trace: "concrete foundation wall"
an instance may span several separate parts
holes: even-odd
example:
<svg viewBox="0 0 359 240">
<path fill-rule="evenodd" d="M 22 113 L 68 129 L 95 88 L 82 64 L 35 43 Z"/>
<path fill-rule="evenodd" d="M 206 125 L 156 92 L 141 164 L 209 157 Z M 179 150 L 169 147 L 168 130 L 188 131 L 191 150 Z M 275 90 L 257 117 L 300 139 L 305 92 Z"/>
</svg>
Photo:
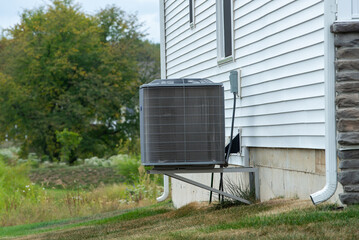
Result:
<svg viewBox="0 0 359 240">
<path fill-rule="evenodd" d="M 263 148 L 250 148 L 249 151 L 251 165 L 259 168 L 260 190 L 260 200 L 265 201 L 274 198 L 282 197 L 289 198 L 310 199 L 309 195 L 323 188 L 325 184 L 325 155 L 324 150 L 302 149 L 285 149 Z M 172 179 L 172 199 L 175 207 L 177 208 L 194 201 L 209 201 L 209 191 Z M 232 173 L 230 174 L 224 174 L 224 179 L 229 178 L 235 182 L 241 182 L 243 185 L 248 186 L 248 173 Z M 184 176 L 210 186 L 211 174 L 185 174 Z M 329 201 L 340 203 L 338 197 L 338 193 L 343 192 L 342 187 L 338 186 L 337 193 Z M 214 187 L 218 189 L 219 174 L 215 174 L 215 183 Z M 217 200 L 217 194 L 214 194 L 214 200 Z"/>
</svg>

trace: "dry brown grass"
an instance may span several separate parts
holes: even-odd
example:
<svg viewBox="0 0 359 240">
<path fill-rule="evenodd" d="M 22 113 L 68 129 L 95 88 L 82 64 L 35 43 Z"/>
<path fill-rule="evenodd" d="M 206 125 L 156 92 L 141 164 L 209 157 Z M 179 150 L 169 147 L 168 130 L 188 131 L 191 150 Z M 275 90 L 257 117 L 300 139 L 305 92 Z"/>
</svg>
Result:
<svg viewBox="0 0 359 240">
<path fill-rule="evenodd" d="M 295 217 L 292 211 L 302 213 L 305 218 L 307 213 L 318 212 L 319 214 L 337 214 L 344 213 L 344 211 L 333 211 L 328 208 L 324 210 L 317 209 L 311 205 L 309 201 L 276 199 L 270 201 L 249 206 L 241 206 L 222 209 L 216 209 L 206 204 L 193 203 L 176 210 L 169 210 L 169 212 L 131 220 L 120 220 L 105 224 L 80 227 L 25 237 L 19 239 L 356 239 L 359 234 L 359 213 L 357 218 L 324 218 L 319 218 L 318 223 L 314 218 L 307 221 L 297 223 L 283 221 L 278 224 L 267 224 L 268 220 L 276 216 L 282 216 L 289 219 Z M 257 219 L 260 223 L 254 222 L 253 226 L 236 225 L 236 223 L 252 218 Z M 226 224 L 233 227 L 228 228 Z M 264 218 L 263 225 L 261 222 Z"/>
</svg>

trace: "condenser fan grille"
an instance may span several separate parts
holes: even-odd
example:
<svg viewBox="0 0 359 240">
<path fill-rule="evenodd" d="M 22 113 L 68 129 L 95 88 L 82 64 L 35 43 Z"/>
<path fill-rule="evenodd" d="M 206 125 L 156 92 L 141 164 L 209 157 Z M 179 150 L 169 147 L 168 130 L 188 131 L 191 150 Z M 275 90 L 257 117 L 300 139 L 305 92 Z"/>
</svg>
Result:
<svg viewBox="0 0 359 240">
<path fill-rule="evenodd" d="M 141 141 L 142 161 L 144 165 L 162 166 L 185 165 L 211 165 L 224 163 L 224 104 L 223 87 L 219 84 L 214 84 L 205 79 L 200 81 L 192 80 L 190 82 L 182 80 L 182 83 L 177 80 L 161 80 L 170 82 L 150 84 L 142 86 L 140 95 L 141 113 Z"/>
</svg>

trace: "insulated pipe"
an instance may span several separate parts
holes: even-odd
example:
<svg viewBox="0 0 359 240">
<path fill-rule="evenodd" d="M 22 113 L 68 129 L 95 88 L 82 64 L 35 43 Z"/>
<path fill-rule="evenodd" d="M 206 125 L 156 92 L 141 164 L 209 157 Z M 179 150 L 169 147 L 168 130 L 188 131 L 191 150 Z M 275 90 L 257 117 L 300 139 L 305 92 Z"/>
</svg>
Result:
<svg viewBox="0 0 359 240">
<path fill-rule="evenodd" d="M 335 57 L 334 48 L 334 37 L 330 31 L 330 25 L 334 23 L 335 19 L 335 0 L 328 1 L 324 1 L 325 6 L 324 7 L 325 14 L 324 27 L 325 36 L 324 43 L 325 59 L 324 63 L 325 75 L 325 134 L 326 138 L 325 143 L 325 153 L 326 175 L 326 184 L 323 189 L 310 195 L 313 204 L 318 204 L 327 200 L 335 193 L 337 186 L 337 156 L 336 151 L 337 147 L 336 140 L 336 131 L 335 112 L 336 108 L 335 103 L 335 72 L 334 61 Z"/>
<path fill-rule="evenodd" d="M 163 176 L 164 184 L 164 191 L 162 195 L 156 199 L 158 202 L 162 202 L 163 201 L 168 197 L 169 193 L 169 177 L 166 175 Z"/>
</svg>

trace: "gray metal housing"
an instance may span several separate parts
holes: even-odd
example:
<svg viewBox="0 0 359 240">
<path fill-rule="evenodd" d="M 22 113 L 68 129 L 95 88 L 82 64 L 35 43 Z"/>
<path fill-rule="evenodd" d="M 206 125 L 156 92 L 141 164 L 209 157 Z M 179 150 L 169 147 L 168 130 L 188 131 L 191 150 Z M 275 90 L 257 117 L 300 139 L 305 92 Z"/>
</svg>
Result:
<svg viewBox="0 0 359 240">
<path fill-rule="evenodd" d="M 225 133 L 224 124 L 224 92 L 222 84 L 214 83 L 207 79 L 162 79 L 140 86 L 140 125 L 141 147 L 141 156 L 142 164 L 148 166 L 172 167 L 177 166 L 208 166 L 221 165 L 225 163 L 224 154 L 225 142 L 224 137 Z"/>
</svg>

